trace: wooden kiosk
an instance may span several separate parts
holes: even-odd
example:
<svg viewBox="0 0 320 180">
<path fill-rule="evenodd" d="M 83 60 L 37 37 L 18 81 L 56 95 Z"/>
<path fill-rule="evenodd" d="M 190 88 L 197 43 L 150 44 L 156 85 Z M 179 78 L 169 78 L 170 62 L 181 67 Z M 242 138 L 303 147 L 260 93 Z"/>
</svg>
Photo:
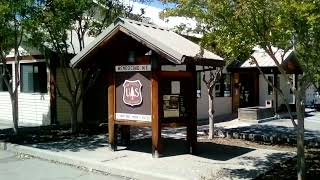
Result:
<svg viewBox="0 0 320 180">
<path fill-rule="evenodd" d="M 130 138 L 130 126 L 134 126 L 151 127 L 152 133 L 152 153 L 153 157 L 159 157 L 162 151 L 161 142 L 161 127 L 178 127 L 187 126 L 187 141 L 190 149 L 190 153 L 194 153 L 197 139 L 197 118 L 196 78 L 194 66 L 189 66 L 187 71 L 172 72 L 168 71 L 162 71 L 156 67 L 152 63 L 144 65 L 129 65 L 115 66 L 115 72 L 110 72 L 108 94 L 108 114 L 109 140 L 112 150 L 116 150 L 117 146 L 117 141 L 116 137 L 118 124 L 122 126 L 122 137 Z"/>
<path fill-rule="evenodd" d="M 119 18 L 116 22 L 109 27 L 89 46 L 71 60 L 72 66 L 86 67 L 90 63 L 102 64 L 106 71 L 108 82 L 108 119 L 109 139 L 110 147 L 113 151 L 117 150 L 117 139 L 118 129 L 121 129 L 122 138 L 129 142 L 130 138 L 130 126 L 150 127 L 152 131 L 152 157 L 160 157 L 162 152 L 161 135 L 161 129 L 164 127 L 186 127 L 187 131 L 187 141 L 190 153 L 194 154 L 196 150 L 197 134 L 197 76 L 196 65 L 216 67 L 225 65 L 220 57 L 208 51 L 204 50 L 204 58 L 193 59 L 200 51 L 200 46 L 173 32 L 156 26 L 126 19 Z M 109 59 L 104 62 L 100 59 Z"/>
</svg>

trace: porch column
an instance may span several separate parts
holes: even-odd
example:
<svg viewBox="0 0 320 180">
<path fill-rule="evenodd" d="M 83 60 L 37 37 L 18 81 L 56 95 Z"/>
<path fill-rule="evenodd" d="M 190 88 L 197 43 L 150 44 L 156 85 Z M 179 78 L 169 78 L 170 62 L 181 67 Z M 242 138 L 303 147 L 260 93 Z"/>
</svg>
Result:
<svg viewBox="0 0 320 180">
<path fill-rule="evenodd" d="M 274 112 L 277 113 L 278 101 L 278 93 L 274 87 L 273 92 L 273 102 L 274 100 L 273 104 L 274 108 Z M 279 88 L 279 84 L 278 80 L 277 76 L 278 78 L 278 74 L 275 70 L 274 72 L 274 76 L 273 74 L 274 80 L 274 86 L 277 88 Z"/>
<path fill-rule="evenodd" d="M 232 90 L 232 113 L 237 113 L 238 111 L 238 110 L 240 103 L 240 84 L 239 86 L 240 81 L 240 77 L 239 73 L 234 73 L 233 71 L 232 76 L 232 87 L 234 87 L 230 90 Z"/>
<path fill-rule="evenodd" d="M 294 74 L 294 86 L 296 90 L 298 87 L 298 78 L 299 74 Z M 293 94 L 294 102 L 293 100 L 294 104 L 296 104 L 296 99 L 295 94 Z"/>
<path fill-rule="evenodd" d="M 188 119 L 187 126 L 187 141 L 189 149 L 189 153 L 191 154 L 195 154 L 196 153 L 197 133 L 197 90 L 196 74 L 196 66 L 194 65 L 187 65 L 187 69 L 186 70 L 192 73 L 192 81 L 190 84 L 190 89 L 188 92 L 189 95 L 190 93 L 190 97 L 186 98 L 190 104 L 190 119 Z"/>
</svg>

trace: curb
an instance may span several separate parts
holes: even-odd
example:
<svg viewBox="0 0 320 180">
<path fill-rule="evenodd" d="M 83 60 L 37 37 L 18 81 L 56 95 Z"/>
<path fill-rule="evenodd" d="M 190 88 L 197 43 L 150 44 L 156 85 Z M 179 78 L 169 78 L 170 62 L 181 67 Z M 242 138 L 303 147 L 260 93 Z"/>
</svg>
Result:
<svg viewBox="0 0 320 180">
<path fill-rule="evenodd" d="M 53 152 L 46 150 L 36 148 L 32 147 L 14 144 L 9 143 L 0 141 L 0 150 L 10 151 L 16 153 L 20 153 L 30 155 L 34 157 L 50 161 L 52 161 L 73 166 L 86 168 L 90 171 L 95 171 L 102 172 L 108 174 L 113 175 L 130 178 L 131 179 L 148 180 L 152 179 L 157 180 L 174 180 L 185 179 L 185 178 L 170 176 L 162 174 L 150 173 L 147 171 L 138 171 L 129 167 L 116 167 L 100 162 L 98 162 L 81 158 L 72 157 L 61 154 L 58 152 Z M 130 175 L 130 177 L 127 176 Z"/>
</svg>

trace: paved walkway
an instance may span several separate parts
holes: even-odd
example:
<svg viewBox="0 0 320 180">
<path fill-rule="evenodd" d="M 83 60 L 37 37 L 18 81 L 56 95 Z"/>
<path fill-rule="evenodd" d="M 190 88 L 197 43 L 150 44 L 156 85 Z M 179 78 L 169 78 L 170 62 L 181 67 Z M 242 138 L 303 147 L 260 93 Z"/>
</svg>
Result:
<svg viewBox="0 0 320 180">
<path fill-rule="evenodd" d="M 132 141 L 130 146 L 126 147 L 120 146 L 118 151 L 114 152 L 108 150 L 107 136 L 93 136 L 85 138 L 78 138 L 59 142 L 47 143 L 25 146 L 6 145 L 8 150 L 17 152 L 21 152 L 45 159 L 52 160 L 77 166 L 81 166 L 117 175 L 138 179 L 166 179 L 179 180 L 211 178 L 215 179 L 223 177 L 230 179 L 251 179 L 267 171 L 273 164 L 278 162 L 284 158 L 288 158 L 294 155 L 286 152 L 263 149 L 258 149 L 247 147 L 246 148 L 226 145 L 222 145 L 210 143 L 198 143 L 198 149 L 199 151 L 197 155 L 191 155 L 186 152 L 187 148 L 187 144 L 185 140 L 168 138 L 164 139 L 164 156 L 158 159 L 152 158 L 151 151 L 151 142 L 150 138 L 144 139 L 140 139 Z"/>
<path fill-rule="evenodd" d="M 222 177 L 230 179 L 251 179 L 268 170 L 273 164 L 282 160 L 293 156 L 293 154 L 279 151 L 263 149 L 257 149 L 249 147 L 244 148 L 235 146 L 221 145 L 210 143 L 198 143 L 199 151 L 197 155 L 189 155 L 186 151 L 185 128 L 167 129 L 162 129 L 162 135 L 164 138 L 164 156 L 158 159 L 151 158 L 151 131 L 147 128 L 133 128 L 131 132 L 133 141 L 129 147 L 120 146 L 118 151 L 112 153 L 108 148 L 107 136 L 101 135 L 71 139 L 58 142 L 44 143 L 25 146 L 13 145 L 6 145 L 2 143 L 2 148 L 15 152 L 21 152 L 45 159 L 84 167 L 122 176 L 139 179 L 200 179 L 207 178 L 218 179 Z M 227 130 L 259 134 L 268 134 L 272 135 L 279 134 L 287 137 L 291 135 L 296 136 L 289 119 L 282 119 L 256 124 L 241 122 L 236 119 L 232 121 L 216 123 L 217 127 Z M 310 112 L 308 116 L 305 120 L 306 132 L 306 139 L 320 137 L 319 128 L 320 112 Z M 198 126 L 198 134 L 201 135 L 207 133 L 208 127 L 207 125 Z"/>
</svg>

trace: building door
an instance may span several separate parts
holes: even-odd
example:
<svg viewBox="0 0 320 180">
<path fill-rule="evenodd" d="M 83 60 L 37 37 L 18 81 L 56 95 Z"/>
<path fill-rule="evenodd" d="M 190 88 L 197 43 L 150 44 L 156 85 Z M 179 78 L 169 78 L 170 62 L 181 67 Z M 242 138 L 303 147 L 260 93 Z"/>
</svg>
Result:
<svg viewBox="0 0 320 180">
<path fill-rule="evenodd" d="M 250 107 L 258 105 L 256 103 L 257 96 L 256 91 L 257 93 L 256 78 L 255 73 L 241 73 L 240 76 L 240 84 L 239 88 L 240 94 L 239 107 L 241 108 L 246 107 Z"/>
</svg>

